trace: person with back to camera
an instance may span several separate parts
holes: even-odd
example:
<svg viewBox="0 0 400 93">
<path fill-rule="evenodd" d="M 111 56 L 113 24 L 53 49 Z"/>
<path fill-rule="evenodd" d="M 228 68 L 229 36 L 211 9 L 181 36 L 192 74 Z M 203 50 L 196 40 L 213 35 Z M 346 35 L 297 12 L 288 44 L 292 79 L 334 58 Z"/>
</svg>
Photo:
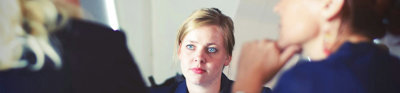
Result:
<svg viewBox="0 0 400 93">
<path fill-rule="evenodd" d="M 82 19 L 80 9 L 63 1 L 57 0 L 0 0 L 0 19 L 0 93 L 122 93 L 147 92 L 147 88 L 133 59 L 127 48 L 125 36 L 121 31 L 115 31 L 106 26 L 102 25 Z"/>
<path fill-rule="evenodd" d="M 274 93 L 400 93 L 400 60 L 390 55 L 390 53 L 381 47 L 372 43 L 373 39 L 382 37 L 386 34 L 382 21 L 392 6 L 393 0 L 281 0 L 275 7 L 275 11 L 281 16 L 280 36 L 277 41 L 271 40 L 260 40 L 246 43 L 242 49 L 239 61 L 239 67 L 236 81 L 233 87 L 233 93 L 255 93 L 261 91 L 262 85 L 273 77 L 292 55 L 296 53 L 301 49 L 300 53 L 303 58 L 308 60 L 302 60 L 295 66 L 283 74 L 280 78 L 276 86 L 272 91 Z"/>
</svg>

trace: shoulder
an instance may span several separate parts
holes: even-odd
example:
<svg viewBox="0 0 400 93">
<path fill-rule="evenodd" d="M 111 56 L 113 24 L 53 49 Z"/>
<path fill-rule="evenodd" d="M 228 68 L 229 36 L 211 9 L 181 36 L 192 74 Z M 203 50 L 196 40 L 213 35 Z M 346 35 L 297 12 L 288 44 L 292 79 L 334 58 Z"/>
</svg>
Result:
<svg viewBox="0 0 400 93">
<path fill-rule="evenodd" d="M 168 79 L 163 83 L 159 85 L 152 85 L 150 89 L 150 92 L 153 93 L 174 93 L 177 89 L 178 91 L 178 86 L 186 86 L 186 85 L 183 75 L 177 75 Z M 186 90 L 186 87 L 185 88 Z"/>
<path fill-rule="evenodd" d="M 231 93 L 232 88 L 234 81 L 230 80 L 225 74 L 222 74 L 221 80 L 222 78 L 221 83 L 221 89 L 220 93 Z M 263 93 L 271 93 L 271 89 L 267 87 L 263 87 L 262 91 L 260 92 Z"/>
<path fill-rule="evenodd" d="M 103 91 L 115 92 L 120 93 L 120 92 L 147 91 L 147 87 L 146 87 L 142 77 L 140 71 L 127 47 L 125 36 L 123 32 L 119 31 L 115 31 L 107 26 L 84 20 L 70 19 L 69 23 L 64 27 L 58 31 L 54 33 L 54 37 L 59 40 L 60 46 L 60 50 L 62 55 L 64 67 L 70 71 L 72 75 L 71 74 L 72 81 L 75 87 L 81 87 L 80 91 L 102 92 Z"/>
<path fill-rule="evenodd" d="M 273 91 L 275 92 L 273 93 L 293 93 L 297 91 L 304 91 L 304 93 L 308 93 L 307 92 L 311 93 L 311 91 L 308 91 L 313 87 L 311 87 L 313 83 L 310 82 L 312 77 L 311 74 L 312 73 L 316 73 L 318 72 L 314 70 L 317 69 L 313 67 L 314 64 L 299 64 L 289 70 L 282 75 L 277 85 Z M 300 84 L 304 84 L 302 85 L 300 87 Z"/>
<path fill-rule="evenodd" d="M 398 59 L 389 56 L 387 52 L 382 51 L 377 48 L 370 45 L 368 46 L 364 44 L 357 47 L 348 45 L 344 48 L 350 48 L 339 51 L 325 60 L 318 62 L 305 63 L 301 63 L 295 66 L 283 74 L 280 79 L 277 85 L 273 91 L 277 93 L 294 93 L 292 92 L 301 93 L 345 93 L 343 92 L 352 93 L 363 93 L 367 91 L 376 90 L 388 90 L 392 89 L 395 90 L 393 86 L 398 86 L 400 81 L 398 72 L 400 67 Z M 382 87 L 377 87 L 375 86 L 385 85 L 386 88 Z"/>
<path fill-rule="evenodd" d="M 102 44 L 106 43 L 117 44 L 125 44 L 126 42 L 126 37 L 123 31 L 121 30 L 114 30 L 112 29 L 108 26 L 101 24 L 85 20 L 74 19 L 70 19 L 70 21 L 62 28 L 57 31 L 56 30 L 55 36 L 67 42 L 76 43 L 80 43 L 84 42 L 83 44 L 91 45 L 94 44 Z"/>
<path fill-rule="evenodd" d="M 290 69 L 282 75 L 283 80 L 284 79 L 288 78 L 289 79 L 294 78 L 298 78 L 307 79 L 312 77 L 321 75 L 325 73 L 328 73 L 334 69 L 334 67 L 325 63 L 320 62 L 318 63 L 303 63 L 297 64 L 297 65 Z"/>
<path fill-rule="evenodd" d="M 76 19 L 70 19 L 66 25 L 62 28 L 52 34 L 52 41 L 57 40 L 54 42 L 58 42 L 60 43 L 56 45 L 59 45 L 61 49 L 65 49 L 66 50 L 61 50 L 61 52 L 73 51 L 81 51 L 80 54 L 83 51 L 89 51 L 83 53 L 91 53 L 97 55 L 109 55 L 117 53 L 123 53 L 127 54 L 123 51 L 128 51 L 126 37 L 123 31 L 119 30 L 114 30 L 107 26 L 89 21 Z"/>
<path fill-rule="evenodd" d="M 293 92 L 300 93 L 328 93 L 343 92 L 342 90 L 352 90 L 353 92 L 358 91 L 358 92 L 362 90 L 355 90 L 358 89 L 362 89 L 356 79 L 349 70 L 340 64 L 332 64 L 328 62 L 321 62 L 319 63 L 306 63 L 297 65 L 282 75 L 276 87 L 273 91 L 275 92 L 273 93 L 295 93 Z M 333 90 L 330 88 L 334 87 L 340 89 L 340 90 Z"/>
<path fill-rule="evenodd" d="M 69 27 L 73 27 L 69 29 L 80 30 L 82 30 L 80 31 L 84 33 L 87 32 L 91 32 L 95 31 L 100 32 L 107 32 L 118 31 L 112 29 L 108 26 L 103 24 L 98 23 L 87 20 L 75 19 L 70 19 L 69 24 L 68 22 Z"/>
</svg>

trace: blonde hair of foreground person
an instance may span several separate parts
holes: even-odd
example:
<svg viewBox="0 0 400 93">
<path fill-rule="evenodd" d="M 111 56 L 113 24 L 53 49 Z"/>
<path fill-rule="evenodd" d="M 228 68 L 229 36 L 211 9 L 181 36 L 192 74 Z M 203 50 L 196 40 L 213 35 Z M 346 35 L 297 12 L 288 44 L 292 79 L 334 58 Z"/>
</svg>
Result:
<svg viewBox="0 0 400 93">
<path fill-rule="evenodd" d="M 69 18 L 82 18 L 81 12 L 80 8 L 73 5 L 70 5 L 64 1 L 58 0 L 1 0 L 0 17 L 1 21 L 0 30 L 0 71 L 2 71 L 17 68 L 22 68 L 27 66 L 26 60 L 20 60 L 24 52 L 24 48 L 30 50 L 34 53 L 36 60 L 36 64 L 29 68 L 33 71 L 37 71 L 41 69 L 44 63 L 46 55 L 54 64 L 57 69 L 61 68 L 62 64 L 60 54 L 56 52 L 57 48 L 52 46 L 49 41 L 49 33 L 50 33 L 62 27 L 66 23 Z M 62 19 L 57 21 L 57 17 L 60 13 Z"/>
</svg>

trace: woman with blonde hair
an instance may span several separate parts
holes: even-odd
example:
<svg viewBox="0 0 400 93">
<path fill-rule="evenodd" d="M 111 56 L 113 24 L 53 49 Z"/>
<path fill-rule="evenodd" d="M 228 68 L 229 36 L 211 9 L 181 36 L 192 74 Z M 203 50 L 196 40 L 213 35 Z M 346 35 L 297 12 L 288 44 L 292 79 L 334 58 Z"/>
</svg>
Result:
<svg viewBox="0 0 400 93">
<path fill-rule="evenodd" d="M 386 32 L 385 27 L 382 21 L 388 13 L 392 7 L 393 0 L 282 0 L 275 6 L 275 10 L 281 17 L 281 25 L 280 36 L 277 41 L 271 40 L 265 40 L 250 42 L 244 45 L 241 53 L 237 78 L 233 91 L 239 93 L 255 93 L 261 91 L 261 86 L 272 78 L 294 53 L 301 49 L 299 52 L 303 58 L 298 64 L 283 74 L 278 82 L 277 86 L 273 89 L 273 93 L 400 93 L 400 60 L 394 57 L 386 50 L 372 42 L 376 38 L 382 37 Z M 254 78 L 247 78 L 249 76 Z"/>
<path fill-rule="evenodd" d="M 146 92 L 147 90 L 131 55 L 128 51 L 124 34 L 120 31 L 115 31 L 105 26 L 82 19 L 82 12 L 78 7 L 59 0 L 0 0 L 0 17 L 1 21 L 0 30 L 0 93 L 123 93 Z"/>
<path fill-rule="evenodd" d="M 176 40 L 177 56 L 180 62 L 180 65 L 183 76 L 179 76 L 172 78 L 173 79 L 166 82 L 171 84 L 166 84 L 150 89 L 155 93 L 188 93 L 186 92 L 195 93 L 230 93 L 233 81 L 228 79 L 222 72 L 225 66 L 228 66 L 231 60 L 233 48 L 235 43 L 234 33 L 234 27 L 233 22 L 231 18 L 221 13 L 220 9 L 214 8 L 204 8 L 196 11 L 190 16 L 185 20 L 183 24 L 178 31 L 177 39 Z"/>
</svg>

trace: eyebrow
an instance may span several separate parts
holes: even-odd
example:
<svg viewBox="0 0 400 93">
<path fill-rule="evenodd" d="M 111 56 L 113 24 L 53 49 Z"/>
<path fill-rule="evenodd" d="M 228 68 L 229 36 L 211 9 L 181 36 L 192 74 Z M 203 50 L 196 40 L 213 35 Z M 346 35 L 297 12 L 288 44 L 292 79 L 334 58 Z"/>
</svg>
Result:
<svg viewBox="0 0 400 93">
<path fill-rule="evenodd" d="M 218 45 L 215 43 L 207 43 L 206 47 L 207 46 L 214 45 Z M 196 41 L 187 41 L 185 42 L 195 43 L 199 43 Z"/>
<path fill-rule="evenodd" d="M 199 43 L 196 41 L 188 41 L 191 43 Z"/>
<path fill-rule="evenodd" d="M 213 43 L 207 43 L 207 46 L 213 45 L 217 46 L 217 44 Z"/>
</svg>

